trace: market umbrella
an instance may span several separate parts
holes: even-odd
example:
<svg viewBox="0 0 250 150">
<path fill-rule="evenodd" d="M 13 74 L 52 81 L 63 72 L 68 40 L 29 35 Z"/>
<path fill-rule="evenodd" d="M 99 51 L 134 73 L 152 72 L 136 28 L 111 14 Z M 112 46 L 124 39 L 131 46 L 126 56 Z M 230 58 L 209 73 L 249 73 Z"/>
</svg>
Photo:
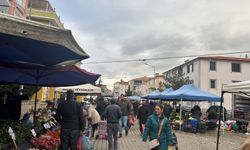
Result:
<svg viewBox="0 0 250 150">
<path fill-rule="evenodd" d="M 17 64 L 40 66 L 46 67 L 51 66 L 60 66 L 65 65 L 74 64 L 80 61 L 89 57 L 77 43 L 72 35 L 71 30 L 62 29 L 47 25 L 21 18 L 15 17 L 0 13 L 0 57 L 1 63 L 3 62 Z"/>
<path fill-rule="evenodd" d="M 94 83 L 100 76 L 101 75 L 91 73 L 86 71 L 86 70 L 81 69 L 74 65 L 62 67 L 58 67 L 42 68 L 37 69 L 37 67 L 29 67 L 29 69 L 26 65 L 25 67 L 21 66 L 22 65 L 17 66 L 6 64 L 0 64 L 0 83 L 13 83 L 29 85 L 35 85 L 38 90 L 38 86 L 51 86 L 55 87 L 62 86 L 68 86 L 84 84 L 89 83 Z M 34 117 L 35 115 L 37 99 L 37 94 L 36 92 L 35 102 L 35 106 Z"/>
<path fill-rule="evenodd" d="M 62 86 L 66 86 L 79 85 L 89 83 L 94 83 L 100 76 L 101 75 L 91 73 L 78 67 L 74 65 L 70 65 L 72 66 L 59 67 L 45 68 L 36 69 L 31 67 L 32 68 L 23 67 L 23 68 L 19 66 L 18 68 L 14 67 L 6 67 L 0 66 L 0 82 L 8 83 L 12 83 L 28 85 L 49 86 L 57 87 Z"/>
</svg>

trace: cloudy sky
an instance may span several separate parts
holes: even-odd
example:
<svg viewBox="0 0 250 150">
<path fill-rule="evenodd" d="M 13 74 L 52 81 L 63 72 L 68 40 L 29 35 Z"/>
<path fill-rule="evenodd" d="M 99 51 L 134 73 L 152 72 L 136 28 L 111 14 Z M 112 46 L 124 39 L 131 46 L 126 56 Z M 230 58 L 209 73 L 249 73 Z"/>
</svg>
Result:
<svg viewBox="0 0 250 150">
<path fill-rule="evenodd" d="M 154 71 L 152 67 L 145 65 L 144 62 L 115 63 L 93 64 L 86 64 L 90 62 L 118 60 L 155 58 L 162 57 L 209 54 L 239 51 L 248 51 L 250 44 L 250 0 L 154 0 L 76 0 L 72 1 L 64 0 L 49 0 L 67 29 L 71 29 L 80 46 L 90 55 L 89 59 L 83 61 L 83 67 L 89 71 L 102 74 L 102 82 L 112 88 L 113 83 L 121 79 L 127 81 L 135 77 L 146 76 L 152 76 Z M 162 60 L 146 61 L 149 65 L 154 66 L 157 72 L 161 73 L 182 63 L 188 58 L 180 59 L 168 59 Z"/>
</svg>

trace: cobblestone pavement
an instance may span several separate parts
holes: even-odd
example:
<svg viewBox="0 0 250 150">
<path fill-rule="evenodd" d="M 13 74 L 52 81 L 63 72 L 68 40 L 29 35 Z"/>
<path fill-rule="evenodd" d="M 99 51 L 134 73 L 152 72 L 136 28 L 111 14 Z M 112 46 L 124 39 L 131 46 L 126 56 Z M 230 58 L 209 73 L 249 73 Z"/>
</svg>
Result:
<svg viewBox="0 0 250 150">
<path fill-rule="evenodd" d="M 178 144 L 179 150 L 215 150 L 216 148 L 216 131 L 211 131 L 204 133 L 197 133 L 197 134 L 179 131 L 173 131 L 177 134 Z M 140 133 L 139 132 L 138 125 L 135 125 L 135 126 L 131 128 L 128 136 L 124 136 L 121 138 L 119 138 L 119 150 L 149 150 L 148 143 L 146 143 L 142 142 Z M 225 134 L 221 134 L 219 149 L 222 150 L 239 150 L 244 141 L 247 137 L 246 135 L 238 133 L 225 132 Z M 107 140 L 96 140 L 95 142 L 94 140 L 95 150 L 107 150 Z"/>
<path fill-rule="evenodd" d="M 178 145 L 180 150 L 215 150 L 216 148 L 216 136 L 217 132 L 215 131 L 210 131 L 206 133 L 197 133 L 197 134 L 179 131 L 175 131 L 176 134 L 178 139 Z M 223 135 L 221 131 L 220 141 L 219 150 L 240 150 L 240 148 L 246 138 L 247 137 L 243 134 L 237 133 L 226 132 Z"/>
<path fill-rule="evenodd" d="M 123 137 L 118 139 L 118 144 L 119 150 L 149 150 L 148 143 L 142 142 L 142 138 L 141 137 L 140 132 L 137 125 L 133 127 L 129 130 L 129 135 L 127 136 L 126 137 L 123 133 Z M 95 150 L 107 150 L 108 144 L 107 140 L 98 140 L 94 141 Z"/>
</svg>

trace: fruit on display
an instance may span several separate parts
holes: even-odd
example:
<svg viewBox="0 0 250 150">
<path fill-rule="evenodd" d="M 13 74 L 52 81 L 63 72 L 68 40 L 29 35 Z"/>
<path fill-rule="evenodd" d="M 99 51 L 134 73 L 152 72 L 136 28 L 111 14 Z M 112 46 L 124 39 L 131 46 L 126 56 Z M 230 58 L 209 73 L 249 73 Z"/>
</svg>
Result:
<svg viewBox="0 0 250 150">
<path fill-rule="evenodd" d="M 46 131 L 48 132 L 44 135 L 49 136 L 54 138 L 58 138 L 59 140 L 60 136 L 60 130 L 57 130 L 53 131 Z"/>
<path fill-rule="evenodd" d="M 31 140 L 31 142 L 35 147 L 39 149 L 52 150 L 58 148 L 60 144 L 60 140 L 59 138 L 55 138 L 51 137 L 52 138 L 39 137 L 41 138 L 35 138 Z"/>
</svg>

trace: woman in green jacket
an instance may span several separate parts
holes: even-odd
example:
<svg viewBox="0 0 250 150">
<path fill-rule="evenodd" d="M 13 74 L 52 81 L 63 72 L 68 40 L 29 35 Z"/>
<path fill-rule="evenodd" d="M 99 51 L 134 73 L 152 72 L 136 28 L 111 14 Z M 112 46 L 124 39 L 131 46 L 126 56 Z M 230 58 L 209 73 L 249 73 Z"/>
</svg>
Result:
<svg viewBox="0 0 250 150">
<path fill-rule="evenodd" d="M 159 146 L 156 147 L 151 150 L 167 150 L 169 145 L 170 147 L 172 144 L 171 128 L 169 124 L 168 119 L 164 116 L 163 111 L 163 105 L 159 104 L 158 103 L 155 107 L 154 111 L 156 111 L 151 115 L 149 116 L 146 122 L 143 137 L 143 141 L 146 142 L 149 135 L 149 139 L 150 141 L 158 138 L 159 143 Z M 162 130 L 160 134 L 159 139 L 158 136 L 158 131 L 160 127 L 161 122 L 164 118 L 164 124 L 163 122 Z"/>
</svg>

